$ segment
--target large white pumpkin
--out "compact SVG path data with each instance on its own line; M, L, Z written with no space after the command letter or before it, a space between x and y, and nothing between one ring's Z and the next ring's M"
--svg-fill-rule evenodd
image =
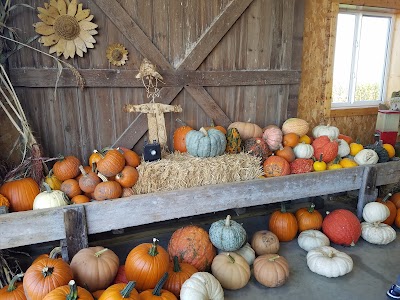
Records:
M396 231L390 226L386 224L382 223L378 223L372 224L367 222L363 222L361 223L362 231L361 235L363 239L370 243L380 245L385 245L395 240L396 238Z
M331 140L335 140L338 138L339 134L339 130L337 127L333 126L330 126L329 124L327 125L319 125L313 128L312 133L314 138L317 138L321 136L328 136Z
M366 165L375 164L378 162L379 158L378 154L373 150L371 149L363 149L355 155L354 160L358 165Z
M217 279L211 274L207 272L197 272L184 282L181 288L180 295L180 300L224 300L224 294L223 289L221 285Z
M303 249L307 251L324 246L329 246L330 244L329 238L323 233L321 231L317 230L305 230L300 233L297 240L298 241L298 245Z
M353 267L353 261L351 257L345 253L337 250L335 248L328 246L324 246L311 250L307 254L307 265L311 271L318 274L329 278L342 276L352 271Z

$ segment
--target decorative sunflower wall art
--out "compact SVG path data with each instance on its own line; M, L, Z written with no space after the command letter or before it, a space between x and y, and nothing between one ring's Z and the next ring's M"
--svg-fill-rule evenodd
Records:
M107 47L106 51L106 55L110 63L114 65L114 66L118 66L125 65L125 63L128 59L128 52L126 48L121 44L115 43L117 44L112 44Z
M75 0L50 0L50 3L44 3L44 7L38 7L39 14L38 15L42 22L33 24L36 32L42 36L38 41L45 46L50 46L49 54L56 53L58 57L63 54L65 59L72 58L76 55L83 57L83 53L86 53L88 48L93 48L96 41L92 36L98 33L95 29L99 26L92 22L94 16L90 14L90 9L83 9L83 5Z

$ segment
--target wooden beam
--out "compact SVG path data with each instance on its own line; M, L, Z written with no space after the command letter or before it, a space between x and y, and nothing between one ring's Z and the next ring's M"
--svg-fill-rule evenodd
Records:
M203 71L179 70L177 71L163 71L162 74L165 83L164 87L199 86L250 86L273 85L296 85L300 83L301 72L294 70L246 70L224 71ZM119 88L123 87L136 88L143 88L142 82L134 77L139 72L135 70L95 69L78 69L79 73L85 78L85 87L112 87ZM47 69L20 68L9 70L11 81L15 87L54 87L57 69ZM58 87L78 87L75 77L69 70L64 70L58 83Z
M332 2L343 4L359 5L364 6L393 9L400 9L400 2L397 0L332 0Z
M172 69L172 67L155 45L151 41L138 25L129 15L123 7L117 1L101 0L94 0L93 2L99 7L110 20L110 21L114 23L121 32L143 56L149 59L153 63L159 66L160 68L165 70Z
M360 220L361 220L362 216L362 212L365 205L368 203L376 200L378 193L376 187L377 174L377 170L376 166L365 166L363 174L363 178L361 186L359 190L359 194L357 208L357 215Z
M373 115L377 115L378 111L378 107L368 107L364 108L360 107L361 108L353 108L343 109L345 108L337 109L331 109L330 114L330 118L337 117L347 117L358 116Z

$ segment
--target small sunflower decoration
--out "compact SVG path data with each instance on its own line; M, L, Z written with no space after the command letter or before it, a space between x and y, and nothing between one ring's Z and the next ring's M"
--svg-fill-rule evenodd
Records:
M37 7L39 12L38 17L43 21L33 24L35 31L42 36L38 41L45 46L50 46L49 53L56 53L58 57L63 54L65 59L72 58L76 55L83 57L83 53L86 53L88 48L93 48L96 41L92 36L98 33L95 29L99 26L92 22L94 16L90 14L90 9L83 9L83 5L75 0L50 0L49 3L44 3L44 7Z
M121 44L112 44L107 47L106 51L106 55L110 63L114 65L114 66L118 66L125 65L125 63L128 59L128 52L126 48Z

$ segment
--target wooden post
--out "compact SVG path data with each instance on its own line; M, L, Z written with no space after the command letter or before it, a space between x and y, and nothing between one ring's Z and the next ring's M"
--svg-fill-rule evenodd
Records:
M61 243L62 251L62 256L65 261L69 262L76 253L80 250L88 247L88 235L87 230L86 215L84 205L80 205L75 207L69 207L64 209L64 223L66 235L66 239Z
M362 216L362 212L365 205L370 202L374 201L377 197L378 193L376 186L377 174L377 170L376 166L366 166L363 173L362 182L360 188L358 197L357 210L357 216L361 221Z

